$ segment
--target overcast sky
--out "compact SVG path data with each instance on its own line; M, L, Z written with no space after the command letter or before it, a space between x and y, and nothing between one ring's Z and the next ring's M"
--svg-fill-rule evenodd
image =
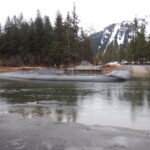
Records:
M35 18L36 14L36 10L39 9L41 12L42 16L47 15L49 15L51 19L52 23L53 23L57 10L59 10L62 14L65 19L67 12L67 11L71 11L73 7L73 3L75 2L78 16L79 16L80 22L80 26L81 26L85 29L93 28L97 31L98 31L110 24L118 22L125 20L133 20L134 16L141 17L146 15L150 15L150 0L0 0L0 22L3 24L8 16L19 15L21 11L23 13L25 18L27 19L32 18L30 17Z

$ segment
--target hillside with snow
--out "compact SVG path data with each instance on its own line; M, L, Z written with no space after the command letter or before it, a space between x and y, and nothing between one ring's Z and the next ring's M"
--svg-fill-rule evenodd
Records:
M91 36L92 40L93 39L95 46L95 51L99 52L102 51L104 52L108 50L107 49L108 46L111 42L116 40L118 45L121 47L127 47L128 42L132 39L133 35L133 30L134 26L133 25L133 21L123 21L119 23L115 23L104 28L104 30L99 32L92 35ZM146 37L150 36L150 15L143 18L137 18L138 24L140 27L142 24L145 25L146 29L145 31Z

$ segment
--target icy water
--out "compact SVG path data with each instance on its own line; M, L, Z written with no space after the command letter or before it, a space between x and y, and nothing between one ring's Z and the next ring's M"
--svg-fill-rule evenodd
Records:
M31 119L34 117L46 117L49 121L56 122L71 122L80 123L88 125L100 125L122 127L137 129L146 129L150 130L150 78L133 78L129 81L118 83L106 83L70 82L66 82L26 81L22 81L0 80L0 114L7 114L12 113L17 115L18 114ZM31 102L34 102L38 100L38 104L31 104Z

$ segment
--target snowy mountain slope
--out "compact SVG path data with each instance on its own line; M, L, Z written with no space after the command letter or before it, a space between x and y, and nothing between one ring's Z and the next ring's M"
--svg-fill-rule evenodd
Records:
M113 41L117 41L117 44L122 47L127 47L128 42L130 41L133 36L133 21L123 21L120 23L118 23L107 26L104 30L99 32L92 35L91 36L91 37L94 41L96 51L95 49L95 51L99 52L101 51L106 52L107 50L108 45ZM145 18L138 18L138 24L140 27L143 23L145 25L146 29L146 36L147 38L150 34L150 16L146 16Z

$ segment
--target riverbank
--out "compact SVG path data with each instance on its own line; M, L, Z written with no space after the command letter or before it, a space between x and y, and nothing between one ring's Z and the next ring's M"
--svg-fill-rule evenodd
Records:
M86 126L81 124L71 123L65 123L53 122L46 117L25 118L19 115L15 114L0 114L0 124L1 122L0 129L0 150L40 150L123 150L149 150L150 144L150 131L144 131L113 127L95 126Z
M102 74L110 73L112 70L119 69L125 69L129 70L132 74L134 76L149 75L150 75L150 65L114 65L110 66L104 66L102 69Z
M87 70L85 71L89 71L89 73L97 71L98 72L102 74L106 74L111 72L112 70L119 69L124 69L122 68L129 70L134 75L132 76L145 75L150 75L150 65L123 65L125 66L119 65L106 66L108 65L105 66L100 69L100 66L84 66L84 67L82 66L77 68L79 72L80 70L81 72ZM25 67L0 67L0 72L14 72L28 70L40 70L48 68L46 67L33 67L27 66Z
M133 75L150 75L150 65L126 65L123 67L131 71Z
M14 72L26 70L37 70L44 69L47 67L28 67L30 66L22 67L6 67L0 66L0 72Z

